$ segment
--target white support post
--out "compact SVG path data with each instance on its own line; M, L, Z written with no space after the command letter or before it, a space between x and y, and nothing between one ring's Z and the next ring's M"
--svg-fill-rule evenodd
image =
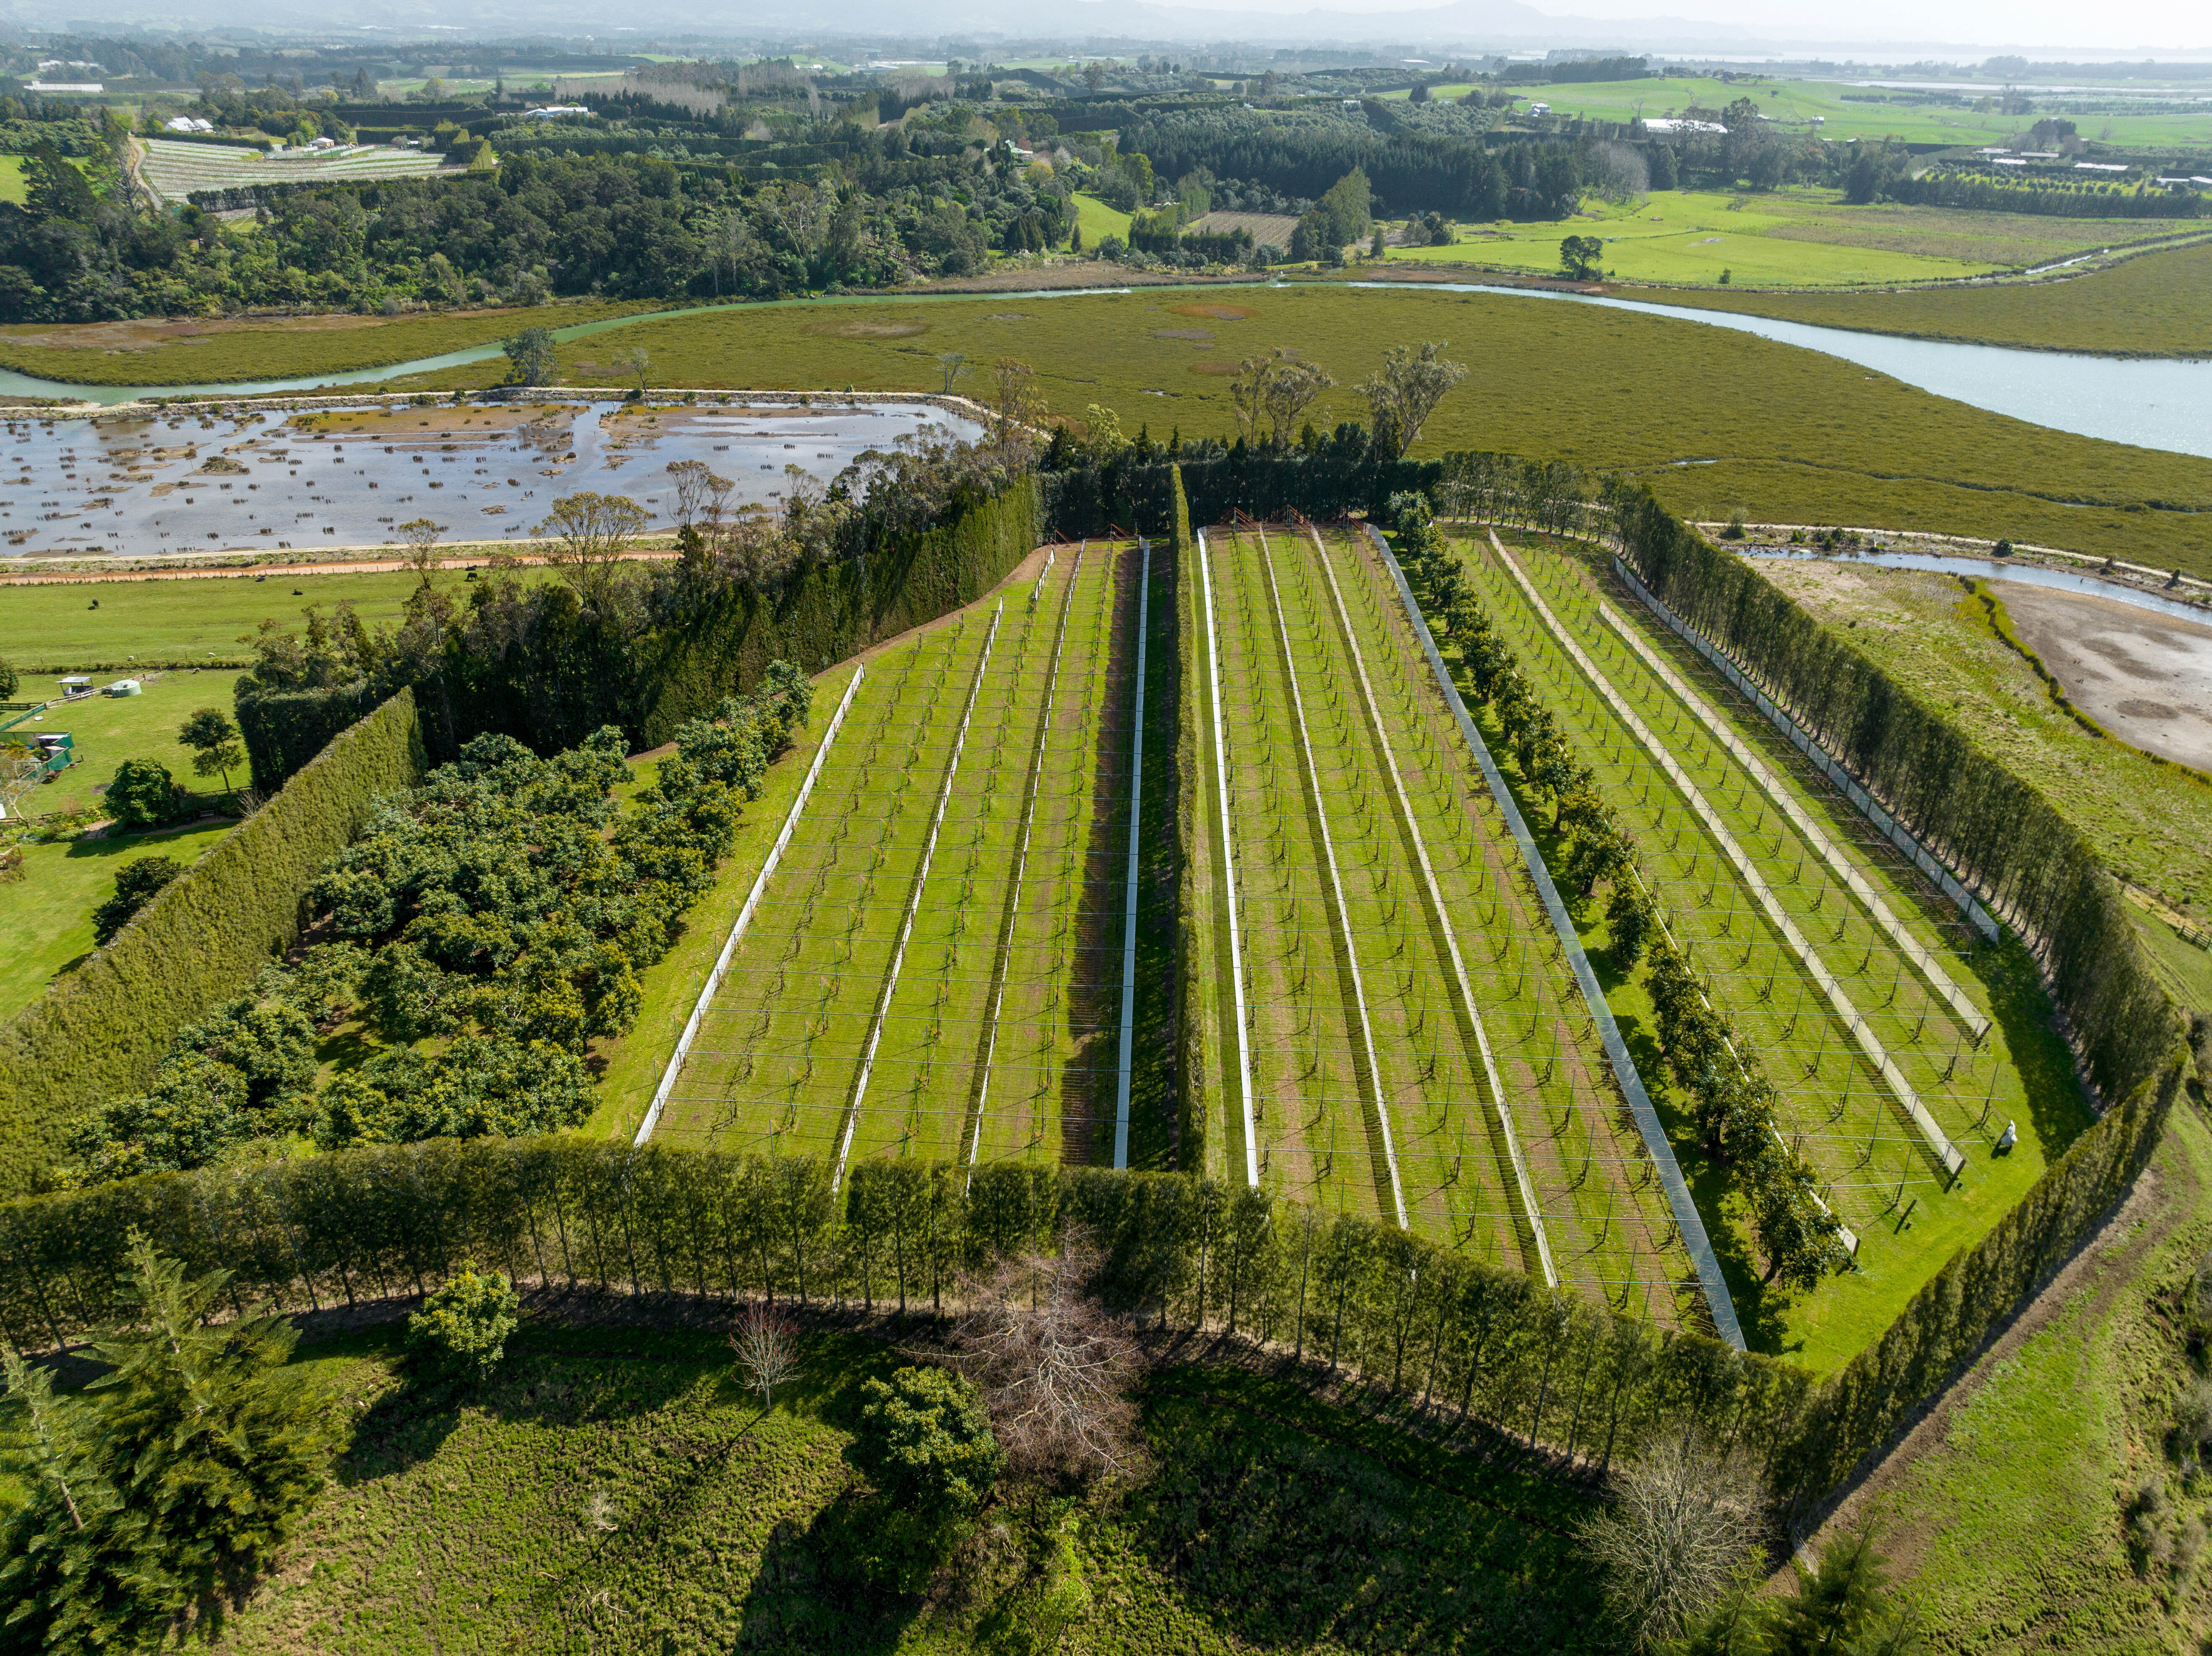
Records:
M1230 955L1236 1046L1248 1186L1258 1189L1259 1172L1242 954L1221 705L1221 673L1208 549L1204 531L1196 535L1206 627L1209 692Z

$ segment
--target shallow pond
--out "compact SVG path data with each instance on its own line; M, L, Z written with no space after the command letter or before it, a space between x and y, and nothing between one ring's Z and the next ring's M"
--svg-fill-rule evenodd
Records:
M735 503L770 505L788 493L791 466L823 484L869 450L886 450L924 430L972 440L981 428L933 406L901 404L654 406L583 401L570 404L347 409L298 416L205 417L167 413L104 420L10 418L0 455L0 555L20 556L381 546L398 543L397 524L429 516L457 543L530 537L558 497L591 489L630 495L665 530L673 523L674 494L665 468L696 458L733 482Z

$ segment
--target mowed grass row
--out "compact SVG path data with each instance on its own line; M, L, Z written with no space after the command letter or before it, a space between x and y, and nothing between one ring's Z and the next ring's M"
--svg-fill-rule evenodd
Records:
M1480 776L1437 730L1412 680L1408 640L1386 625L1372 572L1358 548L1339 538L1326 553L1310 538L1279 530L1210 537L1253 1083L1253 1128L1263 1181L1303 1201L1406 1222L1486 1258L1540 1275L1537 1223L1560 1280L1614 1303L1670 1314L1656 1193L1632 1144L1620 1143L1586 1046L1589 1026L1560 998L1567 981L1498 823L1483 820ZM1416 828L1427 851L1498 1075L1492 1087L1412 839ZM1498 1108L1501 1092L1535 1198L1532 1216ZM1382 715L1378 731L1344 628L1348 617ZM1290 685L1294 664L1305 718L1303 734ZM1390 782L1394 756L1411 817Z
M1773 922L1688 798L1582 672L1511 578L1480 548L1466 560L1488 609L1637 841L1643 874L1723 1011L1782 1093L1781 1128L1827 1181L1829 1199L1862 1240L1851 1293L1890 1301L1909 1291L2010 1204L2078 1128L2081 1116L2066 1098L2031 1095L2028 1073L2051 1079L2039 1050L2024 1069L2014 1049L2040 1040L2021 1000L2021 961L1997 949L1972 949L1920 883L1858 849L1842 802L1784 773L1779 779L1990 1023L1979 1041L1738 762L1601 620L1578 566L1526 541L1511 548L1558 620L1681 767L1940 1129L1968 1158L1965 1175L1954 1187L1899 1093L1861 1047L1807 962ZM1709 694L1704 699L1780 772L1771 747L1738 712ZM1800 1323L1819 1319L1818 1302L1846 1285L1832 1283L1797 1310ZM2021 1141L2008 1156L1995 1154L1998 1137L2016 1121ZM1661 1081L1656 1046L1647 1049L1646 1081Z
M1100 986L1119 968L1080 947L1076 923L1107 901L1091 880L1095 788L1124 554L1097 546L1063 549L1041 582L1009 590L981 677L996 600L875 659L792 842L702 1028L659 1131L731 1146L848 1157L899 1153L941 1159L1042 1150L1052 1159L1095 1149L1098 1053L1119 1001L1100 1010ZM1008 913L1041 733L1042 757L1020 912ZM975 1119L987 1055L996 1074L988 1122ZM956 771L952 751L972 694L975 706ZM1006 1047L1002 1066L990 1040L994 1006ZM1040 731L1048 692L1054 724Z

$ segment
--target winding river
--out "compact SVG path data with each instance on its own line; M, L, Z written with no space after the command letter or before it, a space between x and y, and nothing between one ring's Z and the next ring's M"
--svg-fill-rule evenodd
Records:
M1646 301L1486 283L1375 282L1349 283L1354 290L1495 295L1530 301L1588 305L1641 312L1687 324L1729 329L1847 361L1941 397L2045 427L2148 448L2212 458L2212 361L2109 358L1903 338L1720 312L1687 309ZM495 343L377 367L294 378L183 385L85 386L0 371L0 394L109 404L156 397L240 397L364 385L483 361L501 355ZM556 339L567 342L647 322L761 306L744 302L635 314L556 329ZM1006 303L1007 294L888 295L831 301L837 304ZM1024 292L1024 301L1129 292L1113 288ZM1223 284L1189 284L1195 290L1217 291Z

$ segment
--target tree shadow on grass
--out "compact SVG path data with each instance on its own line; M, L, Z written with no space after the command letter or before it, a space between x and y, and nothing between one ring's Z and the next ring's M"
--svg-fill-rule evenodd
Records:
M849 1487L805 1523L788 1518L775 1525L740 1605L741 1625L732 1648L836 1652L847 1656L896 1649L925 1602L921 1592L880 1584L903 1575L909 1589L926 1586L950 1550L918 1544L913 1525L870 1492Z
M2053 1010L2032 956L2015 935L2008 931L2002 945L1978 947L1962 963L1986 988L1993 1019L2002 1033L2007 1052L2023 1083L2029 1125L2048 1161L2056 1161L2093 1119L2070 1052L2053 1023ZM2005 1126L1993 1107L1973 1131L1989 1155Z

